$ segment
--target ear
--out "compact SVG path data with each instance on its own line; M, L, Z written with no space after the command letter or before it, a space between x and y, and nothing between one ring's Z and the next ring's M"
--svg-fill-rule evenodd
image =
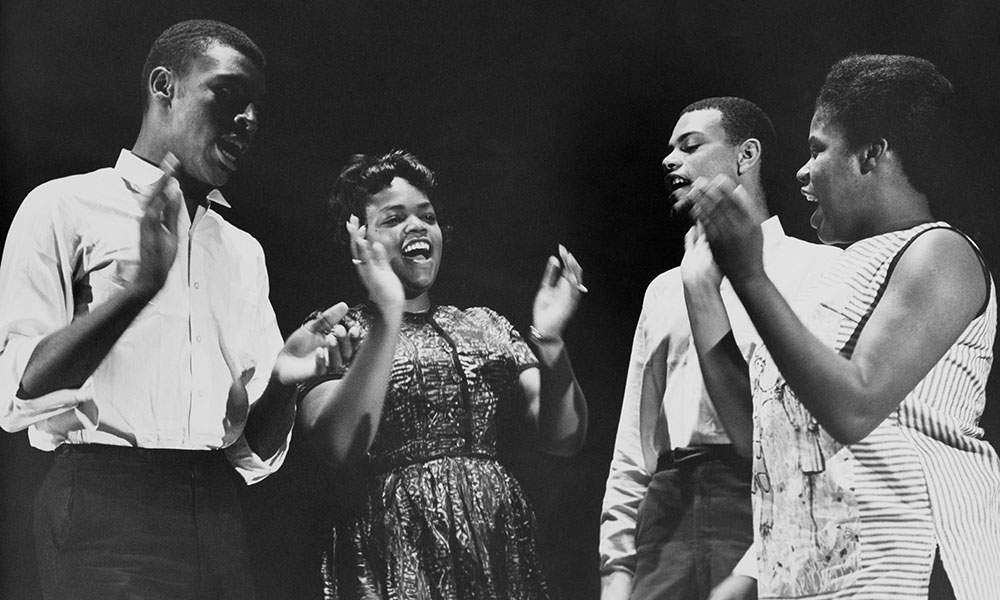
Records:
M742 175L760 162L762 150L760 142L755 138L749 138L741 143L738 149L737 160L737 174Z
M157 102L163 104L169 104L174 97L175 89L175 79L172 72L166 67L162 66L157 66L151 72L147 84L147 91L150 95L152 102Z
M859 158L860 164L860 169L862 174L868 173L876 169L878 165L886 156L889 151L887 139L879 138L862 147Z

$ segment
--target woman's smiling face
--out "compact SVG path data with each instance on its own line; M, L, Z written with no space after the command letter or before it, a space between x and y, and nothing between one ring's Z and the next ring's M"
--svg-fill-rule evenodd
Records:
M393 270L402 282L407 298L414 298L427 293L435 280L441 263L443 235L432 204L428 197L405 179L397 176L387 188L373 195L366 209L366 238L372 242L379 242L384 246Z

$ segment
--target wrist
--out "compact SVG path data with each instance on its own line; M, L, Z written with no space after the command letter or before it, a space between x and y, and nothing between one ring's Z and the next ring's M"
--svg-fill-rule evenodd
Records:
M740 270L731 274L726 275L734 289L739 290L748 290L755 287L758 287L768 281L766 273L762 267L758 269L752 269Z
M555 346L564 344L562 337L559 334L545 333L541 331L532 324L529 329L528 340L536 346Z

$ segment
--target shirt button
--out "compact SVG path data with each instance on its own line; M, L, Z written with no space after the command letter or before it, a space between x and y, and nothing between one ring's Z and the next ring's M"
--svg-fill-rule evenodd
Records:
M193 285L194 289L199 289L200 287L200 283L196 281Z
M202 337L199 335L197 336L196 336L195 340L200 343L202 341Z

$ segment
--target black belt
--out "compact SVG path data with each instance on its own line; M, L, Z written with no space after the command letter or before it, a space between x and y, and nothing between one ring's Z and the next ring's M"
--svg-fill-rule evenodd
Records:
M749 464L749 459L739 455L732 444L715 444L707 445L677 448L658 456L656 472L672 469L691 469L710 461L719 461L742 466L741 463Z
M225 459L222 450L198 450L155 448L147 448L100 444L78 444L62 443L55 451L57 456L68 457L76 455L85 456L97 456L141 462L176 465L200 465Z

